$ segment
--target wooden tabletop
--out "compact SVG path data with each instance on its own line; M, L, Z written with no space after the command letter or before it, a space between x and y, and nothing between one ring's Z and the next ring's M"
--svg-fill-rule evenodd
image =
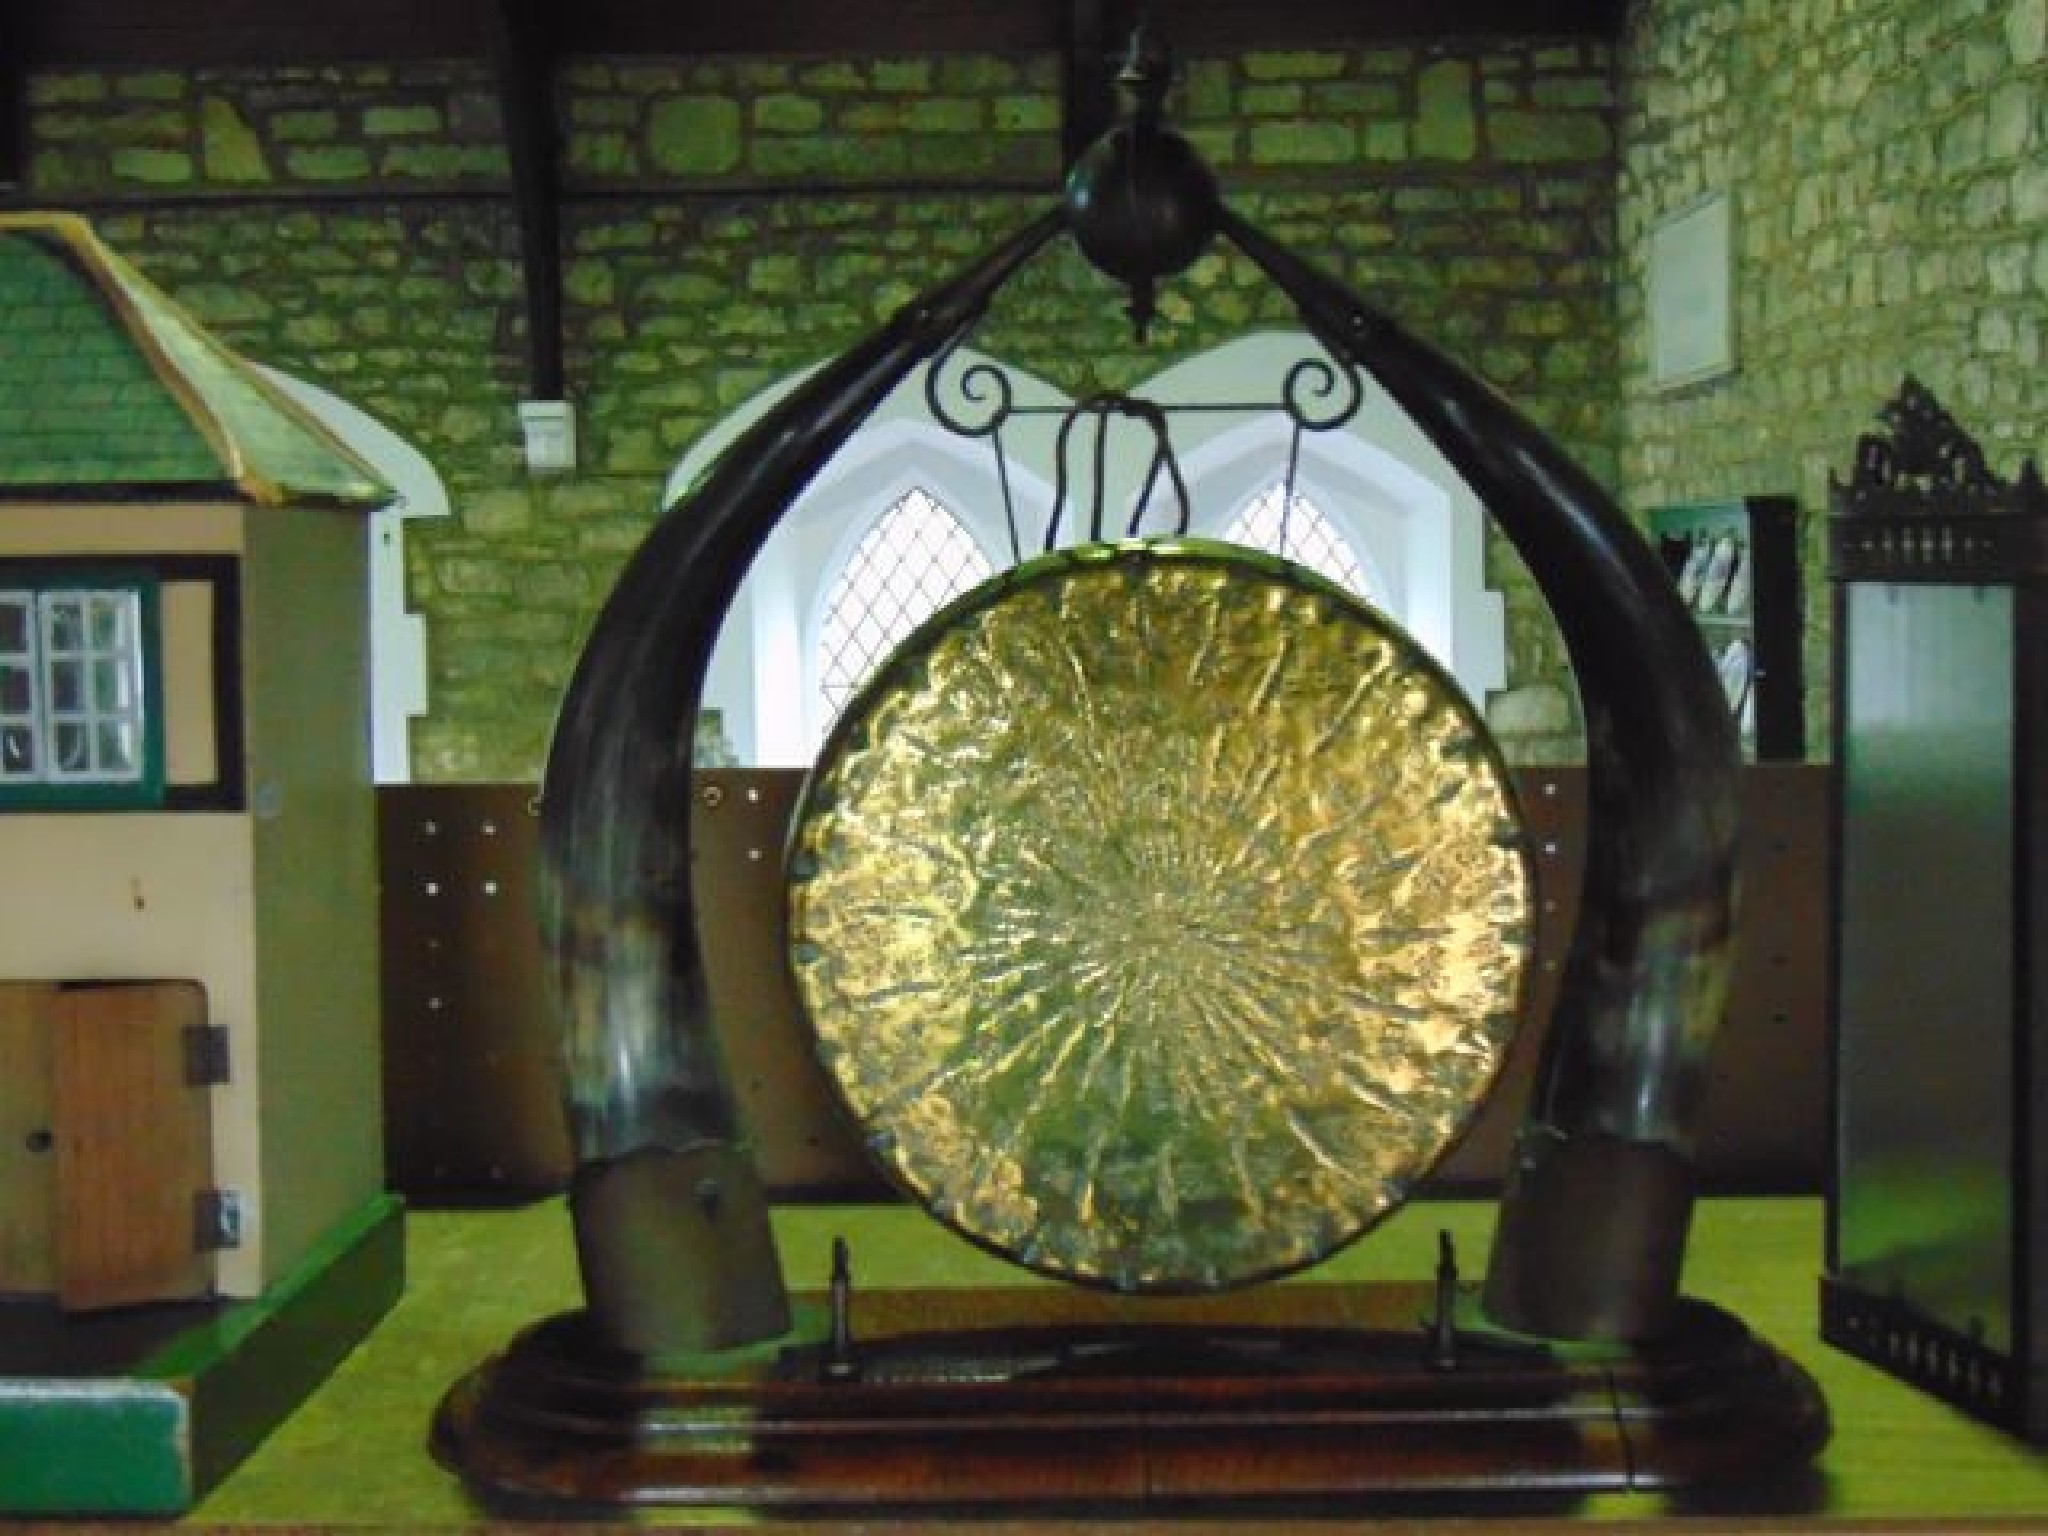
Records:
M246 1526L368 1525L412 1528L475 1523L482 1518L455 1481L427 1455L425 1438L432 1411L446 1388L526 1324L579 1303L568 1221L559 1201L509 1211L413 1213L410 1217L408 1291L384 1323L327 1382L189 1517L195 1524ZM1726 1524L1766 1529L1842 1522L1864 1528L1953 1529L1964 1523L2048 1531L2048 1455L1966 1417L1820 1342L1816 1328L1822 1213L1817 1199L1710 1200L1698 1212L1685 1290L1731 1310L1811 1372L1831 1403L1835 1435L1810 1476L1789 1489L1731 1490L1681 1504L1652 1495L1602 1496L1514 1523L1653 1522L1686 1513L1689 1534ZM777 1212L777 1230L790 1284L799 1290L825 1286L833 1236L848 1237L861 1287L1016 1285L1021 1273L951 1236L909 1207L803 1206ZM1428 1279L1440 1229L1451 1232L1468 1275L1481 1274L1494 1208L1485 1202L1417 1204L1297 1283ZM1331 1529L1307 1510L1279 1518L1174 1520L1171 1529ZM1170 1523L1076 1519L1062 1528L1137 1533ZM1443 1529L1488 1511L1432 1508L1417 1523ZM901 1523L821 1522L841 1536ZM976 1536L1001 1536L1018 1523L979 1521ZM681 1521L699 1527L743 1522L699 1513Z

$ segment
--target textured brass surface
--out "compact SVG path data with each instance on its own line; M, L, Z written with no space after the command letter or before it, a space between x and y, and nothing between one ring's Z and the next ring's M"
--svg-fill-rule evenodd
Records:
M828 1069L881 1161L935 1216L1038 1271L1130 1291L1212 1290L1304 1266L1329 1253L1390 1211L1460 1130L1494 1075L1513 1030L1530 922L1527 855L1505 770L1457 687L1391 623L1303 571L1200 541L1160 541L1047 556L971 594L915 635L842 717L801 804L791 855L791 951L799 989Z

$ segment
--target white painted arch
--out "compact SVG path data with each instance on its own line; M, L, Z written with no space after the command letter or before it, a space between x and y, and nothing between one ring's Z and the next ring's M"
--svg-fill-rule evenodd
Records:
M920 369L892 394L796 501L767 540L727 618L704 691L742 762L802 766L811 760L827 725L815 654L824 599L873 520L911 488L922 488L951 510L998 570L1012 560L991 444L950 432L931 418ZM1369 383L1356 413L1336 429L1302 434L1295 465L1295 488L1314 502L1358 554L1374 602L1417 638L1479 706L1505 682L1505 605L1484 579L1485 516L1475 496L1412 421ZM1189 493L1192 533L1219 537L1247 504L1285 476L1291 424L1276 410L1182 412L1173 416L1174 446ZM1296 362L1322 357L1314 341L1298 331L1248 335L1168 368L1134 392L1166 406L1276 398L1279 381ZM1053 385L1003 363L1019 404L1052 409L1011 418L1003 437L1028 557L1040 546L1057 476L1058 410L1070 402ZM1152 432L1137 421L1111 420L1105 479L1106 534L1122 534L1152 456ZM672 505L746 428L810 376L808 369L772 385L722 420L685 454L669 476L665 501ZM1088 534L1087 519L1069 507L1057 543L1076 543ZM1068 446L1071 466L1092 457L1092 426L1082 425ZM1143 527L1162 532L1172 519L1159 486ZM955 370L993 360L967 352L948 365Z
M257 365L263 376L321 423L395 491L393 499L369 518L369 612L371 667L371 756L375 783L406 783L410 779L409 722L428 710L425 624L405 607L404 522L412 518L448 516L451 502L443 479L417 448L354 403L279 369Z
M1506 683L1505 610L1501 595L1485 585L1485 510L1462 478L1406 413L1368 379L1356 414L1332 431L1302 433L1295 482L1345 532L1381 585L1372 596L1445 667L1477 706ZM1188 412L1176 428L1180 457L1195 505L1197 532L1221 529L1245 503L1284 474L1290 423L1276 412L1247 418ZM1251 388L1269 392L1294 364L1324 357L1317 343L1301 332L1258 332L1232 341L1164 370L1145 388L1148 395L1168 405L1240 398Z

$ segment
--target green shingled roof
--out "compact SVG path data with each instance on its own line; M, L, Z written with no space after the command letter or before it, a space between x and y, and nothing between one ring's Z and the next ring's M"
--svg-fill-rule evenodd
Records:
M284 396L98 240L85 222L63 214L0 214L0 498L40 492L221 486L259 503L315 502L372 507L390 499L389 488L300 407Z

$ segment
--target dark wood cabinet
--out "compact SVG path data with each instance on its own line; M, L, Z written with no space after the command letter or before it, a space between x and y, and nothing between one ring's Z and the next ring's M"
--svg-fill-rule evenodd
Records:
M1804 696L1801 661L1802 607L1796 502L1786 496L1755 496L1658 508L1650 513L1650 532L1701 632L1742 730L1745 755L1752 759L1798 759L1804 756Z

